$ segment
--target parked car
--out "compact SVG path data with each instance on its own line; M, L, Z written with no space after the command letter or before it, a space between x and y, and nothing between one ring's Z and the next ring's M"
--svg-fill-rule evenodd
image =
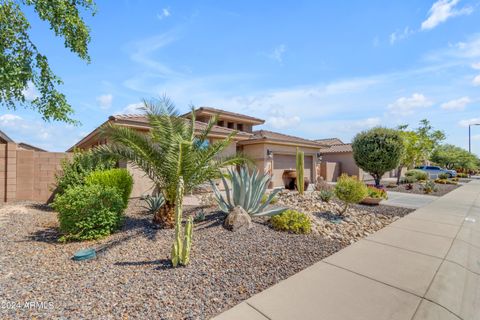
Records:
M457 176L457 172L454 170L443 169L443 168L436 166L419 166L414 169L416 169L421 170L427 172L429 175L430 176L434 178L438 177L438 175L444 173L448 174L450 178L455 177Z

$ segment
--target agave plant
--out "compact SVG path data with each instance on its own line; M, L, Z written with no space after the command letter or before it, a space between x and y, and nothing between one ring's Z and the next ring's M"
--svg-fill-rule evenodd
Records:
M165 199L162 194L158 194L158 195L151 196L149 195L144 198L145 203L142 207L146 209L148 212L153 214L159 211L161 207L165 204Z
M230 187L225 177L221 177L225 189L226 197L223 196L215 184L211 182L216 200L221 210L226 213L230 212L235 206L241 206L249 215L256 216L271 216L283 212L287 208L276 208L269 210L263 211L281 189L276 189L271 192L264 202L262 201L268 185L271 180L271 176L267 174L260 174L255 167L251 175L246 167L242 166L239 171L230 169L228 171L228 176L232 186Z

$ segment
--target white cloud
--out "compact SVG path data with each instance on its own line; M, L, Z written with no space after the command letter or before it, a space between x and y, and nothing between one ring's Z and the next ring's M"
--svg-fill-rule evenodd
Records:
M27 85L27 89L26 87L22 92L24 96L27 101L31 101L35 99L40 96L39 95L38 92L35 87L31 81L29 81Z
M13 126L21 120L22 120L22 118L16 115L10 114L4 114L0 116L0 123L1 125L6 127Z
M415 93L410 97L402 97L398 99L393 103L387 106L389 110L392 114L404 116L412 114L417 110L429 107L433 105L433 102L425 97L423 94Z
M473 63L471 66L473 69L480 70L480 62L476 62L478 63Z
M141 114L145 112L141 109L144 105L144 103L143 102L139 102L137 103L133 103L128 105L124 108L114 113L115 115L126 114Z
M473 118L469 119L461 120L459 123L460 126L464 127L468 127L470 125L476 124L480 124L480 118Z
M467 97L462 97L458 99L451 100L442 104L441 107L442 109L447 110L454 110L459 111L464 110L466 105L472 102L470 98L466 96Z
M358 128L368 129L371 128L381 125L381 119L378 117L370 117L372 118L363 119L355 121L352 123L353 127Z
M437 0L432 6L429 11L429 14L426 20L422 22L421 27L422 30L427 30L435 28L435 27L453 17L463 15L467 15L473 12L473 8L469 7L465 7L460 9L455 8L459 1L460 0Z
M400 31L396 31L390 34L389 40L391 45L395 44L395 42L406 39L408 37L414 33L414 31L407 26L407 27Z
M49 123L39 120L35 120L24 118L21 116L7 113L7 114L0 115L0 128L16 142L24 142L48 150L62 151L65 150L76 142L77 138L75 131L76 127L66 125L62 123Z
M157 17L160 21L161 20L165 18L167 18L171 16L171 13L169 9L167 8L163 8L160 14L159 12L157 15Z
M273 60L278 62L281 63L283 62L283 56L286 51L286 46L283 44L282 44L273 49L273 51L266 56Z
M480 75L477 75L473 80L473 84L476 86L480 86Z
M273 116L267 119L266 123L267 125L272 127L276 129L284 129L288 128L295 127L299 124L301 120L300 117L296 116Z
M101 95L96 98L98 105L103 109L107 109L111 107L113 99L113 95L111 94L103 94L105 95Z
M136 62L145 67L145 74L152 74L152 72L157 72L156 77L166 78L181 77L182 74L173 70L161 62L154 56L155 52L167 46L176 40L175 31L170 31L130 44L132 54L131 52L130 59L135 62Z

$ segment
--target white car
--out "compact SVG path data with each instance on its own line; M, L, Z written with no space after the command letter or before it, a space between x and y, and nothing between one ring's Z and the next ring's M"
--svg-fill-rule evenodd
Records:
M449 175L450 178L455 177L456 177L457 173L455 170L451 170L440 168L442 167L434 166L421 166L414 168L420 170L427 172L431 177L437 178L439 174L445 173Z

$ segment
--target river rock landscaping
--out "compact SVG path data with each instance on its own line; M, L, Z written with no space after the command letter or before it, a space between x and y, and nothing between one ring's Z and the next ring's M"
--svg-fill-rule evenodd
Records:
M335 202L325 203L318 200L315 192L300 196L295 192L285 192L279 195L279 203L306 213L311 217L315 227L310 235L297 235L271 229L267 218L254 218L252 228L241 232L230 232L222 226L225 215L214 208L193 207L185 210L185 215L194 215L203 210L206 218L195 223L191 265L173 269L169 258L174 230L156 229L151 222L151 216L142 209L138 201L131 201L123 228L109 237L97 241L60 243L56 213L45 206L29 203L9 205L2 208L3 222L0 226L0 246L2 269L0 281L0 297L5 308L0 309L1 318L29 319L34 318L81 318L87 315L91 318L113 319L148 318L171 319L207 319L225 310L341 249L347 245L381 228L409 212L405 209L379 206L375 207L356 205L350 208L349 213L339 224L331 220L339 204ZM75 252L85 248L96 248L98 257L90 261L76 262L71 259ZM25 308L20 304L31 301L46 304L47 308Z
M328 202L323 202L319 200L319 196L317 192L309 192L300 197L297 192L284 191L279 194L278 204L303 212L309 215L315 227L313 231L328 239L332 239L337 240L346 245L350 244L380 229L404 216L414 210L411 209L379 205L375 206L356 204L349 208L346 215L343 219L338 219L338 212L342 206L338 200L334 199Z
M425 194L422 183L418 182L416 182L411 184L412 188L406 187L409 185L407 184L401 184L397 186L393 187L393 184L387 188L387 191L391 191L408 193L419 194ZM460 186L460 184L455 185L453 184L442 184L436 183L437 190L433 192L429 193L429 195L436 196L442 196L454 190Z

